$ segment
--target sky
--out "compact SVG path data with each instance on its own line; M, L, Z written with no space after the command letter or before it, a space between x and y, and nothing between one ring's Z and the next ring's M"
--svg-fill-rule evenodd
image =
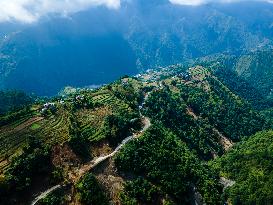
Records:
M24 23L32 23L37 21L41 17L52 13L57 14L64 16L68 16L70 14L89 9L90 7L101 6L105 6L111 9L118 9L120 6L122 0L0 0L0 22L16 21ZM221 2L226 3L230 2L243 1L241 0L169 0L171 3L179 5L186 5L195 6L207 3L214 2ZM254 1L265 1L273 3L273 0L251 0Z
M96 6L100 6L102 5L112 9L118 9L120 6L120 0L0 0L0 22L9 21L13 21L13 20L22 22L27 23L31 23L36 21L42 16L52 13L63 15L67 15L81 11Z

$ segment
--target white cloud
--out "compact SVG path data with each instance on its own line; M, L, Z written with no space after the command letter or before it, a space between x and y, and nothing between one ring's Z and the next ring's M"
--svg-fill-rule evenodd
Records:
M105 7L116 9L120 7L120 0L0 0L0 22L6 21L10 21L14 20L26 23L31 23L36 21L42 16L52 13L58 13L56 14L66 15L72 13L78 12L84 10L93 6L107 6Z
M170 0L170 2L174 4L187 5L199 5L205 3L207 3L207 1L203 0Z
M209 3L215 2L220 3L229 3L243 1L248 1L246 0L168 0L172 3L175 4L184 5L188 5L195 6L204 4ZM250 1L263 1L271 3L273 3L273 0L247 0Z
M36 21L42 16L50 14L57 14L65 16L74 13L84 10L94 6L105 6L112 9L117 9L120 7L121 1L135 1L133 0L0 0L0 22L9 21L17 21L27 23L31 23ZM190 5L195 6L204 4L212 2L220 2L224 3L228 2L245 1L243 0L169 0L172 4L186 5ZM251 0L254 1L265 1L273 3L273 0Z

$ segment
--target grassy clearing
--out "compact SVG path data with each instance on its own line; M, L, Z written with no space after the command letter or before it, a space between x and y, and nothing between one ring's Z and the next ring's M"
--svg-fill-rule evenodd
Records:
M31 127L32 130L36 130L40 128L42 126L40 124L36 123L34 123Z

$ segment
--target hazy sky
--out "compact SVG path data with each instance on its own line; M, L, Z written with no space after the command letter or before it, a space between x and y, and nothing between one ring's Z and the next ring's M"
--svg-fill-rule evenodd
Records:
M120 0L0 0L0 21L6 21L15 20L27 23L35 22L40 17L49 13L57 13L62 15L66 15L72 13L73 13L87 9L93 6L98 6L103 5L115 9L119 8L120 4Z
M13 21L13 20L25 23L31 23L37 21L40 17L48 14L53 13L59 14L65 16L69 14L78 12L89 8L95 6L99 6L103 5L111 9L119 9L121 0L0 0L0 22L9 21ZM190 5L194 6L199 5L206 3L213 2L235 2L241 0L169 0L171 3L183 5ZM273 0L255 0L258 1L267 1L272 3Z

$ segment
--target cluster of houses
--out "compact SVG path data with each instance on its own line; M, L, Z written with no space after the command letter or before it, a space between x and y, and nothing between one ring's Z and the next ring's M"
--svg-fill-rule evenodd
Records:
M74 104L75 105L79 107L83 107L81 106L87 107L88 105L87 99L86 99L84 95L78 95L75 97Z
M129 84L129 79L127 78L125 78L121 80L122 85L125 86Z
M164 68L160 67L160 68L154 70L150 69L148 70L144 73L136 75L135 77L143 81L148 82L155 82L163 78L169 77L172 76L180 78L183 80L187 81L191 80L192 76L191 75L190 68L189 71L181 71L179 68L183 65L178 64L176 65L172 65Z
M83 101L84 99L84 95L78 95L74 98L78 101Z
M177 77L181 78L183 80L187 81L191 80L192 77L190 73L188 72L182 72L177 75Z
M57 104L48 102L44 104L42 109L41 112L43 114L47 114L45 113L49 110L53 111L51 110L56 110L56 105Z
M147 70L147 73L139 74L135 76L135 77L144 82L154 82L159 80L161 74L160 72L156 72L151 70Z
M194 68L190 68L186 71L183 71L187 69L186 68L184 69L183 65L180 64L174 65L163 68L162 67L158 69L153 70L151 69L147 70L145 73L137 74L135 77L144 82L157 82L161 80L172 76L172 79L176 79L178 78L184 81L191 81L193 78L192 72ZM162 85L158 85L159 89L160 88L164 87ZM197 67L200 69L202 69L202 67Z

